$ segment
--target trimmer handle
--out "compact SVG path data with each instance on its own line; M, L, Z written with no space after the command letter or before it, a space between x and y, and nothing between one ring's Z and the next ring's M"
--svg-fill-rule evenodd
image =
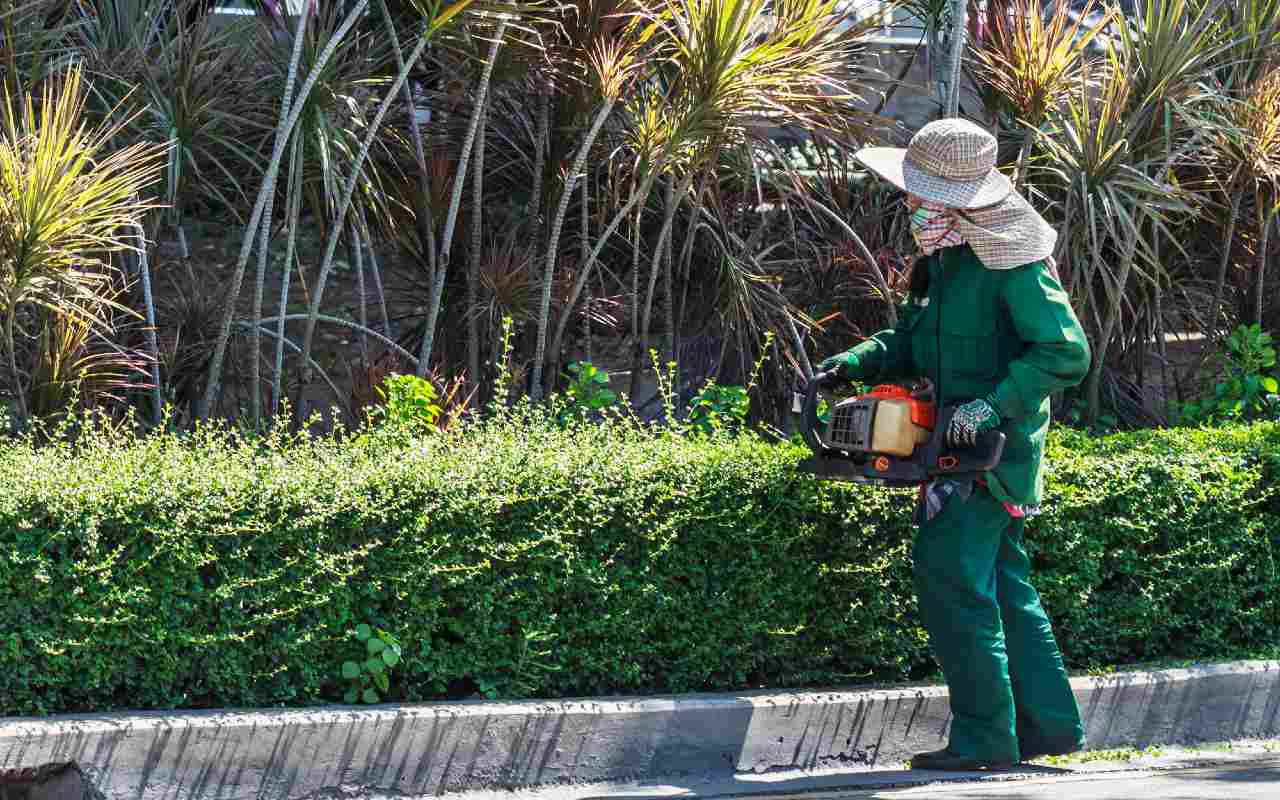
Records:
M827 449L818 436L817 432L821 422L818 418L818 405L821 398L830 394L830 389L839 384L842 380L835 370L825 372L815 373L808 381L804 400L801 411L801 434L804 441L816 455L822 454Z

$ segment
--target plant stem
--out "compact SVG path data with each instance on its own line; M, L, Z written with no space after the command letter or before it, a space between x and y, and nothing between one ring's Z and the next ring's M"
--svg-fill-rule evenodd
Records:
M590 256L578 275L568 300L571 304L580 297L591 270L607 243L621 223L632 210L636 209L635 233L633 240L633 249L632 332L633 340L638 336L639 256L639 237L640 221L644 210L643 203L647 198L658 172L655 168L645 177L639 190L632 193L627 202L613 217L593 248ZM562 315L557 325L551 348L553 352L559 352L567 328L568 317Z
M1137 244L1136 234L1131 241L1125 245L1114 292L1108 286L1104 289L1108 302L1108 306L1097 345L1095 349L1093 362L1086 387L1086 423L1092 425L1096 422L1100 413L1100 391L1101 379L1111 338L1123 306L1123 296L1134 261ZM1104 287L1107 280L1103 277Z
M1265 278L1268 264L1267 258L1271 228L1276 218L1276 208L1274 207L1262 209L1263 219L1258 256L1254 318L1254 322L1261 327L1263 323Z
M416 358L407 350L394 341L377 331L356 322L329 315L321 314L316 317L317 321L344 327L356 332L370 336L388 347L411 362L416 362ZM263 325L273 322L311 320L311 313L297 313L274 317L270 317L262 320Z
M631 298L630 333L633 348L639 341L639 300L641 224L643 217L644 205L640 204L636 208L635 220L633 226L631 278ZM637 195L633 193L633 198Z
M481 381L479 327L477 318L473 311L477 303L482 236L484 169L486 142L485 130L489 104L486 100L481 116L475 149L475 161L472 184L473 188L471 230L466 297L467 372L472 387L479 387Z
M590 213L589 209L590 197L590 182L585 176L581 186L580 250L579 269L585 264L590 255ZM592 324L591 320L592 298L591 292L588 291L584 309L584 320L585 360L590 363L592 359Z
M1023 138L1020 147L1014 182L1015 191L1021 191L1026 179L1027 164L1035 140L1036 130L1028 126L1023 133Z
M142 283L146 325L145 339L152 362L150 366L152 385L152 425L159 426L163 407L163 398L160 381L159 354L156 326L156 316L145 234L142 224L138 222L137 229L139 245L138 255L139 269Z
M261 393L260 389L261 377L260 355L261 347L261 323L265 291L265 280L269 251L270 233L274 204L274 190L267 200L262 219L251 317L256 321L250 328L250 415L254 432L260 431L261 415ZM284 101L287 107L288 99Z
M783 312L785 323L791 338L806 382L813 376L813 369L806 352L803 340L796 326L789 308L784 307Z
M821 202L804 197L804 201L811 207L819 209L838 225L854 242L863 257L867 262L869 269L875 280L884 300L888 319L890 326L896 325L898 317L897 310L892 291L877 262L861 238L845 220Z
M392 337L391 328L386 303L386 297L374 243L363 205L358 205L357 210L359 219L360 233L367 248L371 275L373 279L375 291L377 292L379 307L383 325L383 332L387 337Z
M642 312L640 333L635 345L630 383L629 395L634 399L645 354L648 349L648 344L652 307L665 241L671 232L678 204L673 202L669 204L666 210L651 264L649 283ZM683 180L673 195L683 198L688 192L696 175L691 171Z
M425 377L432 353L435 331L441 306L444 284L449 265L453 232L461 199L468 164L478 128L481 111L484 106L492 73L508 22L505 15L499 22L482 74L475 104L460 155L454 181L450 204L439 246L439 255L426 326L418 359L417 372L418 377Z
M14 328L17 311L16 306L10 305L5 322L5 341L12 383L13 394L17 402L19 414L17 424L19 430L25 428L28 412L25 393L16 359L16 340Z
M417 108L414 100L412 82L407 80L401 88L407 108L408 123L418 175L419 194L415 200L415 224L418 230L419 239L427 254L426 269L429 281L433 278L435 267L435 250L433 238L433 224L430 211L431 188L422 134L417 116ZM379 4L392 48L398 70L404 70L405 64L402 49L392 16L385 0L379 0Z
M551 291L558 254L559 238L578 176L583 167L589 152L605 121L613 109L615 102L614 98L607 98L598 111L592 125L583 140L567 175L563 189L549 235L539 314L531 390L531 399L536 403L543 395L542 378L549 323ZM568 305L562 313L569 317L572 305Z
M347 246L352 265L356 273L357 289L359 300L358 312L359 324L364 328L368 327L366 282L364 272L364 262L362 248L363 238L356 222L352 221L348 225L349 234L347 238ZM367 364L369 356L367 335L360 333L360 348L362 361Z
M546 158L550 135L550 114L551 92L545 88L538 91L537 102L534 163L533 174L533 185L531 198L530 219L536 228L540 216Z
M1221 255L1211 307L1209 330L1210 335L1216 338L1219 334L1219 319L1225 287L1225 281L1230 262L1231 254L1240 207L1243 199L1243 192L1236 191L1236 182L1234 178L1228 183L1227 190L1233 197L1231 209L1221 248Z
M310 361L316 325L323 296L333 264L339 237L344 229L356 187L363 173L363 166L387 112L431 38L431 30L428 26L422 31L417 45L398 73L396 78L384 97L367 129L356 158L350 167L334 217L335 222L330 230L320 268L310 299L309 314L303 337L303 370L300 384L298 410L302 413L302 397L311 379Z
M675 332L674 309L675 295L673 283L673 264L674 260L673 243L674 236L668 236L665 242L663 257L663 277L665 301L664 306L665 340L663 350L667 364L675 360ZM668 179L665 189L665 203L669 207L675 202L672 181ZM691 220L696 220L696 202L695 211L691 216Z
M219 390L224 359L243 277L268 197L274 190L275 180L286 143L312 89L342 39L360 17L369 0L358 0L321 53L293 102L288 118L277 128L275 145L264 175L258 198L246 226L246 232L231 280L219 332L211 359L204 392L197 411L197 418L206 416ZM307 14L302 14L300 18L284 93L286 97L290 96L296 78Z
M287 214L288 235L280 288L274 369L272 378L271 413L273 420L279 415L282 395L282 382L285 339L285 316L287 310L291 276L294 268L297 235L302 197L302 164L305 142L301 137L294 137L290 157L290 183L287 194Z
M311 365L329 387L334 394L339 403L346 403L349 399L338 388L319 365L313 361ZM277 340L278 345L282 350L286 345L295 352L300 353L301 349L298 345L287 339L277 331L273 331L264 327L261 332ZM244 321L236 321L235 324L240 327L249 327L251 323ZM268 318L264 323L272 321Z

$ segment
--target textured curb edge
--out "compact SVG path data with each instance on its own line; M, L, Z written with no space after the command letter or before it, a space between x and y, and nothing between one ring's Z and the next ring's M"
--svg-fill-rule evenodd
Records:
M914 752L944 745L949 721L946 691L940 687L901 687L866 691L765 692L506 703L470 702L310 710L79 715L44 719L0 718L0 771L74 760L109 800L293 800L338 792L375 791L386 794L428 795L457 790L680 777L715 778L746 771L901 763ZM1280 662L1241 662L1188 668L1072 679L1093 748L1180 744L1280 735Z

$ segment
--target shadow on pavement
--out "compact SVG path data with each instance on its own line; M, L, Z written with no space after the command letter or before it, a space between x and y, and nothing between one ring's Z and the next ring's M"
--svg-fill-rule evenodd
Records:
M703 798L796 795L842 791L875 791L955 784L983 784L1007 786L1009 782L1019 779L1053 777L1075 774L1072 770L1046 766L1026 765L1015 769L999 771L948 772L919 770L899 770L865 771L786 777L782 774L743 774L714 782L648 781L604 794L580 796L577 800L670 800L674 798L695 797ZM1001 792L1001 798L1017 796Z

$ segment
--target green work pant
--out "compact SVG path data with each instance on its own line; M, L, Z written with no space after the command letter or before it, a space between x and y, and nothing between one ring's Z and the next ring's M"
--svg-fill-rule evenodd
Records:
M915 585L921 614L935 656L947 678L952 714L949 748L960 756L995 761L1014 761L1037 754L1072 752L1084 744L1084 730L1057 643L1038 595L1028 579L1030 563L1023 545L1023 520L1012 518L1002 504L979 486L967 500L953 494L939 513L918 530L913 552Z

